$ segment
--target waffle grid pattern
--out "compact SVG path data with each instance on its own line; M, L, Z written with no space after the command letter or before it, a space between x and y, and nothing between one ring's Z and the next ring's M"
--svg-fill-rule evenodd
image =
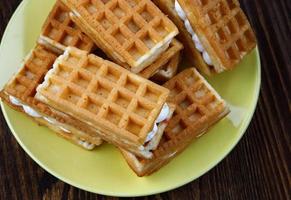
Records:
M45 48L41 46L37 46L30 54L25 62L23 67L21 68L16 77L11 80L7 85L7 90L8 90L14 95L18 97L21 97L21 99L24 99L28 97L34 97L36 89L39 83L43 80L44 76L46 73L52 66L57 57L55 54L48 52Z
M238 0L196 0L197 4L200 9L198 9L202 18L204 21L202 28L206 28L209 35L214 35L215 39L219 45L216 46L217 50L219 49L223 51L225 56L224 61L229 60L234 60L238 61L244 56L246 52L250 51L256 44L256 40L254 34L248 21L245 15L240 7Z
M94 44L92 40L84 34L70 18L69 15L69 9L59 0L57 0L44 25L43 25L41 37L46 37L57 43L61 46L63 52L67 46L73 46L78 48L82 50L85 50L89 52L93 50ZM53 42L51 42L51 46L55 46Z
M101 145L102 141L95 133L94 131L88 129L84 123L78 122L74 119L54 111L45 104L35 99L36 89L43 81L46 74L47 74L48 70L52 68L53 64L57 58L57 55L45 47L38 44L25 59L22 67L17 73L6 85L3 91L0 92L0 95L9 105L13 106L10 102L9 96L15 97L20 100L25 104L31 107L37 111L44 114L44 115L56 120L58 122L63 124L67 124L72 127L86 134L87 135L80 136L77 131L73 131L75 136L83 138L87 141L90 141L97 145ZM48 123L41 119L36 119L47 126ZM54 131L54 125L50 124L50 128ZM18 110L23 111L18 107L12 107Z
M178 33L178 32L175 26L151 1L147 0L87 0L83 1L75 0L66 0L67 5L71 5L80 15L86 19L88 24L94 28L99 36L105 40L102 41L98 40L100 45L109 44L119 55L123 57L130 66L135 67L136 63L140 58L148 53L158 43L162 41L170 34L174 32Z
M77 115L82 115L94 124L111 129L113 127L118 134L131 135L136 137L145 139L168 96L168 90L140 77L113 63L102 59L94 55L89 55L85 52L74 48L68 48L64 54L68 56L57 59L59 63L54 69L54 72L48 76L49 84L41 88L38 92L50 100L58 98L61 105L68 108L68 111Z
M171 91L167 101L176 104L176 109L173 116L169 121L168 125L162 137L157 149L153 151L154 155L152 159L144 159L122 150L122 154L128 163L139 176L149 175L169 162L180 153L194 140L204 133L216 122L223 118L228 112L225 102L219 96L216 92L197 71L195 68L190 68L183 71L163 85Z
M190 68L183 71L163 85L171 91L169 96L168 101L176 104L176 109L172 118L171 118L162 138L158 149L153 152L157 159L160 155L176 149L179 141L186 143L194 138L198 136L209 128L213 122L218 120L226 114L227 109L225 103L198 72L194 68Z

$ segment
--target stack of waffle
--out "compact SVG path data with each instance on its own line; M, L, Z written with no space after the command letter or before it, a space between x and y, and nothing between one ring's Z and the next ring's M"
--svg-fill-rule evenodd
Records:
M255 39L252 30L237 1L174 0L168 1L130 0L57 0L43 26L36 45L25 59L20 69L11 79L0 93L2 99L11 107L28 115L38 123L48 127L59 135L88 150L92 150L106 141L118 147L126 161L138 176L150 175L169 162L195 140L201 136L213 125L223 118L229 111L224 101L199 73L194 67L207 74L220 72L234 67L255 45ZM185 54L196 64L178 74L183 46ZM174 38L180 32L179 37L184 45Z

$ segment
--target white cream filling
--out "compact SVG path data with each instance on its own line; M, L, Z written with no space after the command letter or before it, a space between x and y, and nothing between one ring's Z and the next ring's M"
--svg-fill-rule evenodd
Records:
M22 106L22 107L25 112L26 113L31 116L36 118L40 118L43 116L41 115L36 111L30 107L24 104L18 99L12 96L9 96L10 102L14 105L18 106Z
M56 120L52 118L48 117L43 117L44 119L45 120L51 124L55 124Z
M158 130L158 127L156 123L155 123L151 132L148 133L147 137L145 142L147 142L153 139L156 134Z
M148 142L153 139L156 134L157 134L158 128L159 123L160 123L166 120L170 112L170 109L167 103L166 102L163 106L163 107L161 111L154 124L152 131L148 133L145 143Z
M51 124L57 127L65 132L70 133L72 132L64 127L65 126L60 125L60 123L54 119L49 117L43 117L43 119L47 121ZM95 144L93 144L89 142L79 139L78 140L78 144L79 144L85 148L89 150L91 150L95 148Z
M10 102L15 105L18 106L22 106L23 104L16 98L12 96L9 96Z
M30 107L26 105L24 105L22 106L25 112L29 115L33 117L40 118L42 117L39 113Z
M57 127L63 131L69 133L71 133L71 131L64 127L65 126L60 125L60 123L54 119L49 117L44 117L42 118L51 124Z
M91 150L95 148L95 145L89 142L81 140L78 140L78 143L87 149Z
M71 133L72 132L64 127L65 126L60 125L60 123L54 119L49 117L44 116L40 114L36 111L30 107L24 104L18 99L12 96L9 96L9 99L12 104L18 106L23 107L23 110L29 115L36 118L42 118L51 124L62 130L67 133ZM79 139L78 142L81 145L85 148L89 150L91 150L95 148L95 144L89 143L91 142L84 141Z
M184 21L187 19L186 16L185 12L184 12L179 3L177 0L175 0L175 9L179 17Z
M39 43L45 46L48 46L56 52L60 54L62 54L66 47L63 45L57 42L56 42L48 37L41 35L40 36L38 40L38 44Z
M135 63L136 63L135 66L140 66L139 69L143 69L147 66L154 62L158 56L166 50L169 46L172 40L176 34L174 31L173 33L169 34L165 39L158 43L153 47L151 48L149 52L139 58L138 59ZM131 70L135 73L138 73L138 71L136 71L133 69Z
M192 40L194 43L196 48L202 55L204 61L209 65L213 65L209 55L205 49L204 48L200 40L197 35L194 31L188 19L187 18L186 14L182 8L177 0L175 0L175 10L182 21L184 21L185 28L187 29L188 33L192 36Z
M9 99L12 104L17 106L21 106L25 112L27 114L32 117L38 118L42 118L52 124L56 126L60 129L68 133L70 133L72 132L62 126L60 126L58 122L54 119L52 118L46 117L42 115L35 110L29 106L24 104L18 99L12 96L9 96Z

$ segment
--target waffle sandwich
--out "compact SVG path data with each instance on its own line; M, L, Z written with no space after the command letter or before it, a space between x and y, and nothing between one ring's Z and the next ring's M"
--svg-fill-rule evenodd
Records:
M181 34L179 38L184 45L186 54L195 66L201 71L209 75L212 73L217 73L234 68L242 59L247 54L256 46L256 40L252 29L245 15L240 7L238 0L157 0L153 0L159 8L169 15L169 16L177 26Z
M95 43L102 50L113 60L120 65L127 68L133 72L138 73L155 61L168 47L173 38L178 34L178 30L174 24L149 0L130 1L124 0L109 0L105 1L99 0L93 1L71 0L63 0L64 3L70 8L71 12L70 14L72 19Z
M94 42L80 30L76 24L70 19L69 14L69 9L59 0L57 0L53 8L47 18L42 28L40 36L38 40L38 43L50 49L58 54L62 54L67 46L73 46L86 51L91 52L94 48Z
M38 45L32 51L25 59L23 65L18 72L11 79L0 93L1 99L14 109L24 113L28 116L32 118L40 124L48 127L53 130L59 135L84 148L90 150L102 143L102 140L94 132L89 130L85 124L65 114L52 109L45 104L40 102L34 98L37 86L42 82L45 75L52 66L57 57L55 53L45 47Z
M90 126L94 128L104 140L117 146L129 150L135 154L149 159L152 155L151 151L147 148L148 138L152 137L156 122L168 116L170 109L166 105L166 100L169 94L169 90L137 75L116 64L84 51L72 47L68 47L63 55L58 58L53 67L47 74L44 81L37 89L36 98L41 101L62 112L67 113Z
M174 62L180 60L176 58L178 57L179 59L180 52L183 48L183 46L178 40L174 39L173 40L170 44L169 48L163 53L161 55L156 61L146 68L139 73L138 74L143 77L147 79L151 77L155 74L161 71L166 69L166 68L169 69L168 71L174 72L175 70L176 69L172 70L174 66L177 69L178 62ZM168 67L167 67L169 63L174 64ZM163 74L168 77L169 77L170 74L166 75L167 74ZM176 66L174 65L177 64Z
M152 159L147 159L141 158L125 150L120 150L129 165L135 172L139 176L149 175L164 166L180 153L194 140L202 135L212 126L225 116L229 111L225 102L198 72L193 67L185 70L163 85L171 91L169 96L168 101L176 105L176 110L173 116L169 121L158 147L154 150Z

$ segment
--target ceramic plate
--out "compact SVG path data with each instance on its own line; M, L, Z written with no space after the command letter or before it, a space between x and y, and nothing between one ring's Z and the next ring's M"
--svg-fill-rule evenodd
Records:
M23 114L17 112L2 103L3 112L11 130L19 143L28 154L42 167L55 176L64 181L79 188L96 193L114 196L140 196L163 192L173 189L194 180L212 168L228 154L241 138L249 124L256 106L260 85L260 64L258 51L254 50L235 70L218 75L209 79L210 82L230 105L232 112L232 121L226 118L219 123L198 141L194 143L169 164L156 173L148 177L138 178L129 168L116 148L111 145L105 144L90 153L60 138L46 128L39 126ZM0 87L2 87L9 78L20 66L21 61L33 46L40 31L41 26L53 5L54 0L24 0L15 13L11 20L3 37L0 49Z

